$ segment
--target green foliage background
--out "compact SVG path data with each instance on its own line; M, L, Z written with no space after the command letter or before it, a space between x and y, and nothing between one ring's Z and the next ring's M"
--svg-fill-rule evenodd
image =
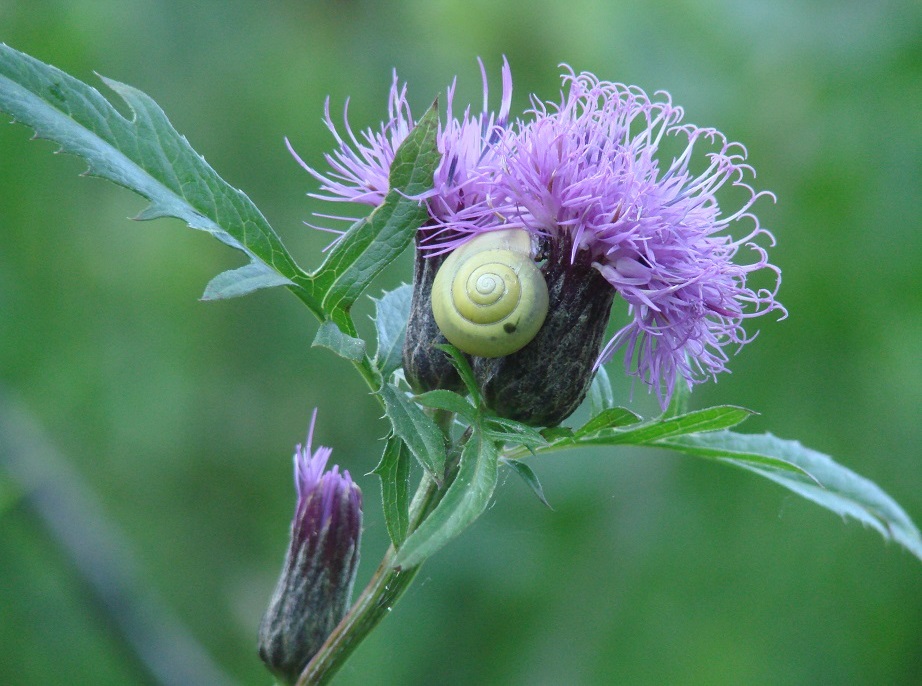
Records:
M393 66L408 83L417 115L458 73L460 102L480 103L479 54L498 95L501 54L512 62L517 112L527 106L527 93L557 97L560 62L650 90L667 89L695 123L715 126L747 145L760 187L775 191L779 203L760 203L759 215L780 241L772 260L785 270L781 298L792 314L783 324L768 323L719 383L696 388L691 407L731 402L761 411L743 429L799 439L883 486L919 524L922 519L922 220L922 8L912 2L624 2L341 2L156 2L140 0L0 1L0 39L95 85L93 70L147 91L223 177L251 195L302 265L315 266L329 237L301 225L319 205L303 195L317 187L284 150L285 135L309 164L319 165L332 140L320 122L326 96L337 113L348 96L354 126L376 126L383 116ZM281 564L293 502L289 457L315 405L320 407L317 436L360 481L367 502L362 583L387 544L373 476L386 428L378 407L345 361L309 345L318 325L297 301L279 289L215 304L197 300L210 277L242 263L236 253L172 220L131 224L144 201L103 181L81 179L82 161L54 156L48 142L30 142L26 128L2 126L0 141L0 388L20 398L97 493L113 521L127 534L142 577L240 683L269 683L255 652L255 630ZM416 586L340 674L341 684L685 684L922 683L922 569L910 555L750 474L663 452L601 449L543 457L534 465L555 511L546 510L514 477L500 487L494 507L468 532L427 563ZM140 683L140 679L51 544L0 475L0 683ZM387 289L410 277L409 259L379 281ZM646 415L656 404L638 387L631 408ZM609 371L626 404L631 392L612 364Z

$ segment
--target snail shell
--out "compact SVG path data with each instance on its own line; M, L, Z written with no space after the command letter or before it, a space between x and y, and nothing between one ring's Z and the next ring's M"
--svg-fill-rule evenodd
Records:
M478 235L451 253L437 272L432 289L432 307L435 320L445 338L463 352L480 357L502 357L518 351L533 339L543 324L548 310L548 291L544 276L532 258L532 243L530 233L521 229L507 229Z

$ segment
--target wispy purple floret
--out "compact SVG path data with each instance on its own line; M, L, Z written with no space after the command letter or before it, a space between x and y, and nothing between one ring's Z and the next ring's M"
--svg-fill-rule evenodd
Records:
M314 409L305 445L296 445L293 458L295 486L298 500L292 523L292 540L300 545L309 545L327 532L332 527L344 533L345 540L332 542L338 545L352 545L356 548L361 526L362 495L347 469L340 472L338 464L326 471L327 464L333 449L322 445L312 451L313 434L317 413ZM342 564L342 554L337 558L338 553L333 545L328 551L331 564Z
M362 518L362 495L347 470L340 471L338 466L325 470L333 449L322 446L312 450L313 432L316 418L316 409L312 416L306 443L296 447L293 460L297 500L288 550L282 572L260 628L259 639L259 655L270 669L289 683L293 683L348 610L358 563Z
M499 113L488 110L489 90L485 67L480 63L483 85L483 110L474 114L468 106L459 117L454 117L455 80L447 89L446 100L447 117L439 125L437 145L441 158L433 178L433 189L421 198L427 200L432 222L452 236L451 223L469 220L476 226L484 224L483 208L490 205L494 179L500 164L496 144L507 132L513 83L508 63L504 58L502 70L502 94ZM319 199L379 206L389 190L389 172L397 150L415 124L407 99L407 86L399 82L395 71L388 99L388 118L378 130L367 129L356 135L349 124L347 107L343 115L344 136L340 134L330 115L328 100L325 109L325 124L335 138L337 146L334 152L323 155L331 171L325 175L306 164L288 144L289 149L301 166L319 181L321 193L310 194ZM332 217L350 221L349 217Z
M755 239L773 246L774 238L749 210L759 197L773 194L755 191L748 180L756 174L746 162L746 149L714 129L682 124L683 112L664 91L651 98L640 88L598 80L593 74L567 72L562 76L566 93L559 104L534 101L533 109L504 144L502 172L496 177L492 206L480 223L459 223L454 239L441 245L453 249L477 233L498 228L522 227L539 236L567 238L573 263L587 258L627 303L632 321L618 332L603 349L598 362L605 361L622 348L626 371L655 389L662 405L667 405L680 376L689 386L726 370L727 346L741 346L751 340L743 328L744 320L775 310L787 314L776 299L781 274ZM721 209L715 194L727 184L745 192L742 204L728 212ZM755 290L747 285L748 274L765 269L772 275L772 288ZM679 140L677 156L668 156L660 150L671 136ZM747 220L751 223L741 238L732 237L729 230ZM752 257L746 264L733 262L743 247ZM495 218L492 227L484 218Z
M381 204L389 189L388 176L397 149L415 125L406 96L406 84L400 85L394 71L388 102L388 118L377 131L369 128L356 135L348 120L348 99L343 112L345 139L339 132L331 116L329 97L325 104L324 122L336 141L337 147L332 153L325 153L324 157L332 172L325 175L316 170L301 159L286 139L288 149L302 167L320 182L321 193L312 193L310 197L339 202L351 202L375 206Z

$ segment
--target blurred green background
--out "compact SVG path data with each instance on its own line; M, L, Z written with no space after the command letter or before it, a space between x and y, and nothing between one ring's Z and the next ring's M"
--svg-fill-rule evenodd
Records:
M777 193L778 203L760 202L759 215L780 241L771 258L785 271L781 297L792 315L784 322L761 321L762 333L732 364L733 373L695 390L693 407L732 402L761 411L743 429L799 439L878 483L922 524L922 221L922 7L918 2L705 0L607 3L590 0L349 2L86 0L0 0L0 40L96 85L94 71L147 91L223 177L251 195L302 265L315 265L328 238L301 225L319 205L303 195L317 187L284 150L283 136L314 166L332 143L320 120L327 93L336 112L350 96L350 120L360 129L382 120L392 67L407 81L417 114L458 74L460 102L480 103L479 55L498 94L501 55L512 63L517 112L531 93L557 98L561 61L608 79L669 91L694 123L715 126L747 145L760 187ZM366 491L366 527L359 583L367 579L387 544L374 467L386 428L378 407L345 361L309 347L317 323L282 289L222 303L197 301L212 275L243 263L235 252L173 220L130 223L144 202L107 182L77 177L85 166L17 126L0 126L0 389L20 402L100 499L111 522L125 533L139 577L240 684L270 683L255 653L255 630L281 564L293 502L289 458L314 406L320 406L317 434ZM545 510L518 480L506 477L485 517L426 565L417 584L341 673L340 684L922 684L922 565L897 547L745 472L661 452L602 449L543 458L534 464L555 510ZM0 684L101 684L146 683L12 483L0 473ZM646 414L655 404L640 388L634 394L612 364L619 400ZM410 278L408 257L374 291Z

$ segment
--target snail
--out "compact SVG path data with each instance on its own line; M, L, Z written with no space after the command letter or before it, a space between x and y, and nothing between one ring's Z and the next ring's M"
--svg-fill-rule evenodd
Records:
M451 253L437 272L432 289L432 310L437 325L447 340L463 352L476 356L492 358L505 356L520 350L534 338L543 324L548 311L548 290L544 276L532 257L532 239L527 231L520 229L506 229L480 234Z

